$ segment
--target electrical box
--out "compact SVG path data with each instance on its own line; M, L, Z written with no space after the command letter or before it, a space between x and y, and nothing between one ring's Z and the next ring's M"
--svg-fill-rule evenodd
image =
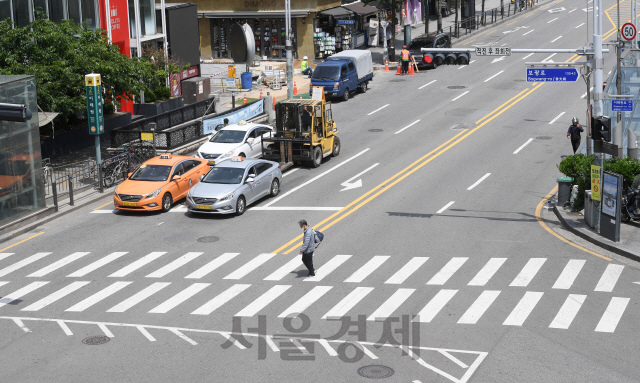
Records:
M182 94L184 97L184 104L191 104L209 98L210 93L210 78L204 77L194 77L182 81L181 85L182 87Z

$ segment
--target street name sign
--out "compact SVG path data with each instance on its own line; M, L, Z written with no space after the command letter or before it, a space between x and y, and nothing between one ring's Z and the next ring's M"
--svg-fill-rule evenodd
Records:
M612 100L612 111L622 111L620 112L629 111L633 111L633 100Z
M90 74L85 76L86 90L86 102L88 119L89 133L91 135L98 135L104 133L104 123L102 99L102 87L100 74Z
M624 39L628 41L631 41L635 39L637 31L636 32L636 27L631 23L626 23L622 26L621 30L621 34Z
M511 47L476 47L475 52L477 56L510 56L511 54Z
M526 78L527 82L576 82L579 76L577 69L573 68L531 68L526 71Z

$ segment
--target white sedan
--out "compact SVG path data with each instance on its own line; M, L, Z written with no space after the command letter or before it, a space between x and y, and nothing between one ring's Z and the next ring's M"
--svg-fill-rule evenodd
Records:
M212 166L228 159L234 156L239 156L247 158L257 158L261 157L262 153L261 141L263 133L272 131L272 128L268 126L241 121L237 124L229 125L214 133L210 139L197 150L195 157L207 159Z

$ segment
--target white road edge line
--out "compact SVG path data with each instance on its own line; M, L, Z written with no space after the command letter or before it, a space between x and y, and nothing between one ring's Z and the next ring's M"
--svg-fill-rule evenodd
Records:
M453 99L450 101L455 101L468 93L469 93L469 91L465 91L465 92Z
M487 82L499 75L503 73L505 71L503 70L485 80L484 82Z
M560 36L555 39L550 42L552 43L560 39L561 38L563 37L561 36Z
M524 34L523 35L523 36L528 34L534 31L534 29L533 29L529 31Z
M586 23L583 23L579 25L574 28L576 29L584 25Z
M367 148L341 163L309 180L306 182L294 188L273 200L263 207L269 207L283 198L318 179L327 174L335 170L354 159L365 153L371 149Z
M533 55L535 53L530 53L530 54L522 58L522 60L523 60Z
M434 80L418 88L419 89L421 89L437 81L438 80Z
M521 146L516 150L512 153L514 154L517 154L526 146L533 141L533 138L531 138L527 141Z
M491 173L487 173L472 185L468 188L467 189L467 190L471 190L481 183L484 180L491 175Z
M368 116L373 114L381 110L390 105L391 104L387 104L367 114Z
M561 117L566 113L564 112L561 113L556 117L552 120L551 120L549 124L553 124L554 123Z
M455 201L451 201L435 213L437 214L441 214L443 212L452 205L453 205Z
M417 120L407 126L394 133L395 134L397 134L403 131L421 121L419 120Z

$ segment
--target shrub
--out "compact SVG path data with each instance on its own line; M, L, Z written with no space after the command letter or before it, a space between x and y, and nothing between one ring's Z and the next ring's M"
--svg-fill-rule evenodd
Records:
M171 96L171 89L168 87L158 87L153 89L156 95L158 100L166 100L170 98Z
M152 103L156 101L157 100L157 96L153 90L149 90L144 93L145 99L145 103Z

